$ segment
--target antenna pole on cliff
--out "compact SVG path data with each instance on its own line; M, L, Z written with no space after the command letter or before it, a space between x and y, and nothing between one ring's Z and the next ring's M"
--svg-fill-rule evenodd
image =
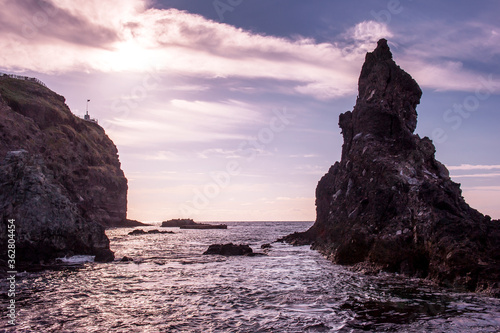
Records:
M86 114L88 117L88 104L90 101L90 99L87 99L86 110Z

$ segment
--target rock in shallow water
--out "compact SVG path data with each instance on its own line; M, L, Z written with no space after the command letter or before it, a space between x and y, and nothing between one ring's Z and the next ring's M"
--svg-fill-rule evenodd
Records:
M480 291L485 290L498 294L500 277L500 220L493 221L469 206L462 197L460 185L450 181L448 169L434 158L435 148L430 138L414 135L417 117L416 108L422 93L417 83L394 62L386 40L380 40L375 51L367 54L359 80L359 93L354 109L340 115L339 123L344 139L341 161L335 163L319 182L316 191L317 218L315 223L307 232L286 236L284 240L296 244L308 243L337 263L350 265L365 262L373 264L386 270L431 279L445 285Z
M141 229L136 229L128 233L128 235L137 235L156 234L172 234L175 232L169 231L160 231L156 229L145 231Z
M226 244L216 244L210 245L208 249L202 254L207 255L222 255L229 256L248 255L252 255L253 251L251 247L247 245L236 245L232 243Z

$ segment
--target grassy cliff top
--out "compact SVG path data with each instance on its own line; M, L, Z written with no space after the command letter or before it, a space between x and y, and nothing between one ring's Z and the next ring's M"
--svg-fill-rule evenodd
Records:
M33 119L42 128L48 127L51 123L68 122L72 117L71 112L65 102L65 98L57 94L46 87L32 81L11 78L4 76L0 76L0 94L12 110Z

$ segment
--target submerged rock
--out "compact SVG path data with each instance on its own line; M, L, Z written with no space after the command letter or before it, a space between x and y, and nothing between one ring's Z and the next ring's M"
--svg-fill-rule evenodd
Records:
M417 83L394 62L386 40L382 39L373 53L368 53L359 78L359 93L354 109L340 115L339 123L344 139L341 161L335 163L319 182L316 191L317 218L315 224L307 232L286 236L284 240L297 244L308 243L336 263L351 265L365 262L388 271L432 279L444 285L479 291L484 290L498 293L500 278L500 221L490 219L469 206L462 197L460 186L452 181L445 166L435 159L435 147L430 139L413 134L417 123L416 108L422 93Z

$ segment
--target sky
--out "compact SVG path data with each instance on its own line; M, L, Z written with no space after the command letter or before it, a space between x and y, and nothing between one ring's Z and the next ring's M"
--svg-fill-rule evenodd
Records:
M342 140L338 123L338 115L353 108L357 93L357 81L366 52L373 51L379 38L387 38L395 61L418 82L423 91L418 113L417 135L431 137L436 147L436 158L447 166L454 181L460 183L466 201L484 214L500 219L500 65L500 2L386 0L382 1L281 0L0 0L0 72L38 77L51 89L64 96L73 114L84 115L88 98L89 115L97 119L118 148L122 167L128 180L128 218L144 221L159 221L182 217L205 221L315 221L315 189L318 181L340 157Z

